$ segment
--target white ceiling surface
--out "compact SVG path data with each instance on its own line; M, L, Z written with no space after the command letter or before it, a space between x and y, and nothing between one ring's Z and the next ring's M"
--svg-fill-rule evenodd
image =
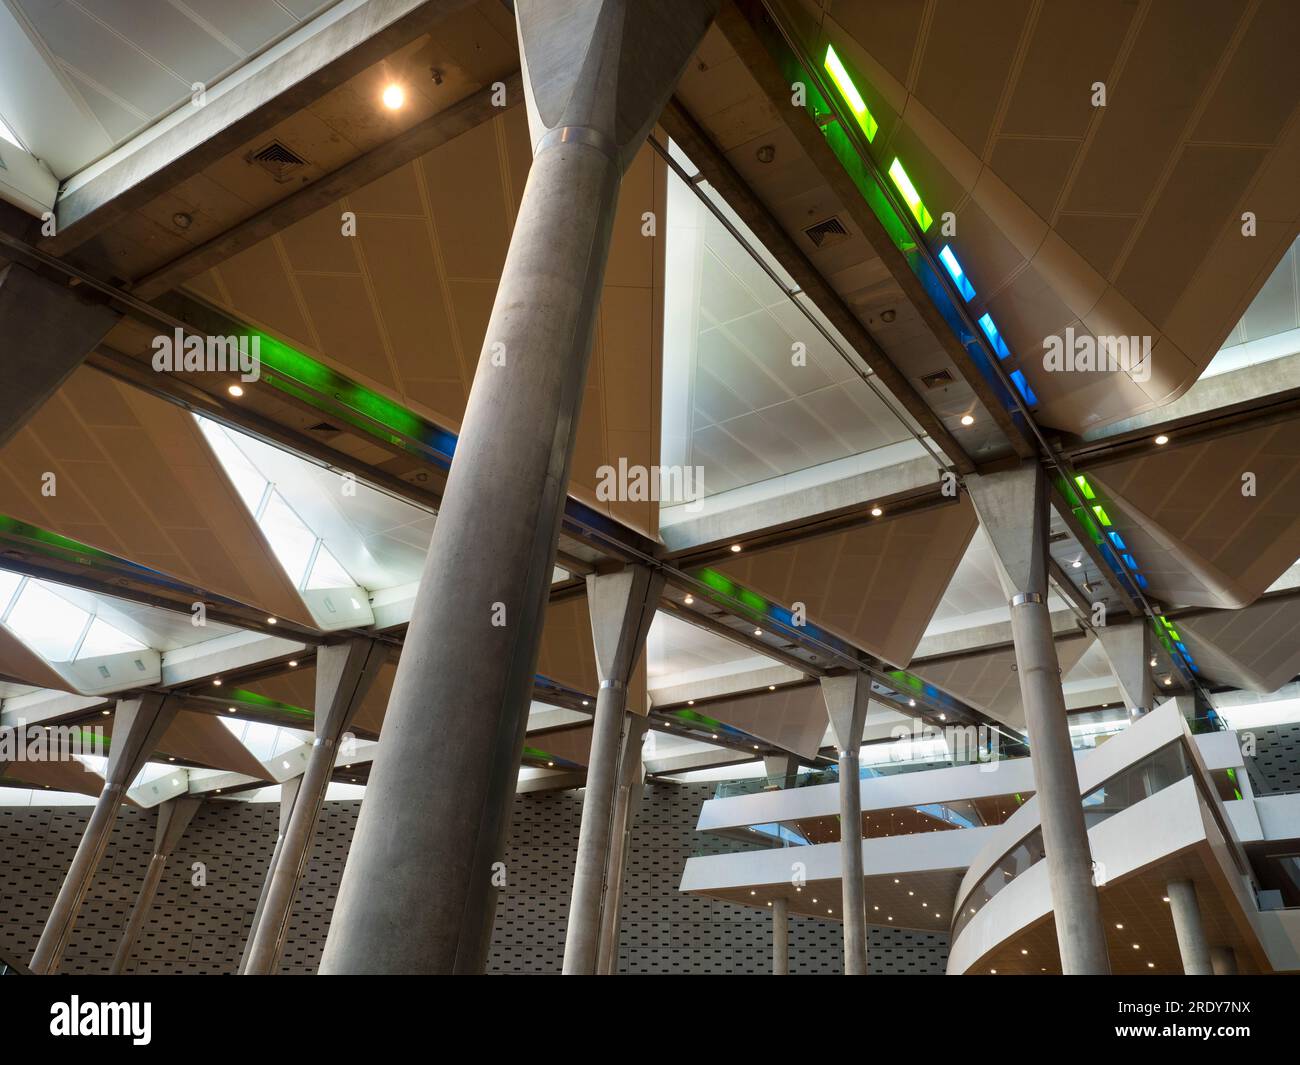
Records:
M665 321L663 466L703 466L704 494L711 495L910 439L908 427L872 390L751 255L674 173L669 183ZM796 366L792 359L795 343L806 345L806 363Z
M278 491L308 528L318 535L350 576L368 590L377 591L417 582L420 578L436 518L428 511L241 433L230 432L243 455Z
M1279 263L1252 302L1223 345L1224 349L1259 340L1300 327L1300 238L1283 255Z
M780 664L766 656L753 654L746 647L660 611L655 616L647 637L647 675L653 689L772 667Z
M0 0L0 120L60 179L75 173L190 99L195 81L209 87L312 17L332 6L337 0Z

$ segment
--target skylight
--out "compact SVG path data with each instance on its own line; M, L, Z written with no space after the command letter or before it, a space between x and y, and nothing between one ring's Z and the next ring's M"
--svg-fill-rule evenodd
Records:
M60 595L57 586L7 571L0 571L0 621L32 650L51 663L66 662L144 649L144 644L122 632L103 619Z
M23 150L23 147L15 135L6 124L2 118L0 118L0 138L18 148Z

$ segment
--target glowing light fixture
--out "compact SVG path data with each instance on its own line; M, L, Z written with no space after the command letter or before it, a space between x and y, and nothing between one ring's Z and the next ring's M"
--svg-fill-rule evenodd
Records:
M882 508L877 505L872 507L870 511L871 516L876 517L882 516L883 512Z
M228 386L228 393L232 396L237 398L242 396L244 394L244 390L239 384L232 384Z
M924 233L932 225L932 218L910 178L896 156L889 169L889 175Z
M401 108L405 101L405 91L401 86L395 83L391 83L383 90L382 99L384 106L390 110L397 110Z
M1155 437L1154 443L1158 445L1166 445L1169 441L1169 436L1162 434Z
M1028 384L1026 376L1022 370L1017 369L1011 372L1010 376L1013 383L1016 387L1027 405L1031 406L1036 405L1038 401L1036 395Z
M828 45L824 63L824 67L831 77L841 95L848 104L868 141L873 141L878 129L878 125L834 49Z
M960 422L963 426L969 426L974 424L975 419L972 415L968 414L961 417Z
M969 302L975 295L975 291L952 250L950 245L946 245L939 251L939 258L952 279L954 284L962 296L964 300Z

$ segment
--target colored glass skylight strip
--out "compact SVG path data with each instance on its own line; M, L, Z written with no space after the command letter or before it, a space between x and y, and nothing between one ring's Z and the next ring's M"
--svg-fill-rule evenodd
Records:
M948 272L954 284L965 301L969 302L976 294L972 284L968 278L952 250L950 245L946 245L939 251L939 258Z
M824 65L842 96L848 104L868 141L873 141L878 129L878 124L870 112L864 100L832 46L828 45Z
M1010 353L1008 346L1001 336L999 331L990 314L986 313L978 319L978 323L1000 359L1006 359Z
M914 185L899 159L895 157L889 169L889 175L915 218L922 232L927 231L931 225L933 220Z
M1027 405L1032 406L1036 405L1038 401L1036 395L1028 383L1026 376L1022 370L1017 369L1011 372L1010 377L1016 387Z

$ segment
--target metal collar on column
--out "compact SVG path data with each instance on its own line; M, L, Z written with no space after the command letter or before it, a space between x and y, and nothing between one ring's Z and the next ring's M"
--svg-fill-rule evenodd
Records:
M618 156L618 147L610 136L592 126L573 126L567 125L551 129L540 138L534 149L534 158L550 148L563 144L581 144L596 150L612 161L616 161Z

